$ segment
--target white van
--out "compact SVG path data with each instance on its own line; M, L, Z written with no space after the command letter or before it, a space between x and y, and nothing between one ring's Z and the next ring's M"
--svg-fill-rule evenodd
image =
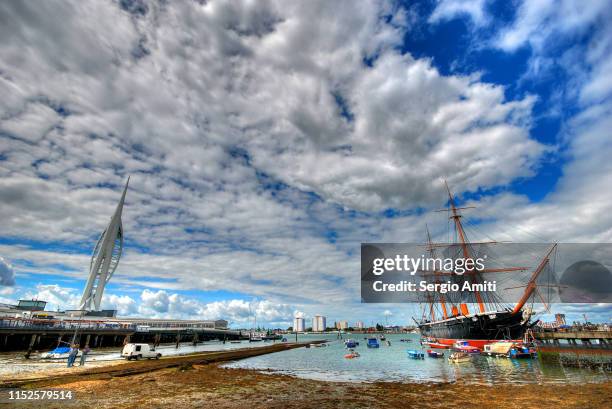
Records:
M152 350L148 344L134 343L129 343L124 346L121 355L122 357L128 360L136 359L137 360L145 358L150 359L159 359L163 354L156 352L153 348Z

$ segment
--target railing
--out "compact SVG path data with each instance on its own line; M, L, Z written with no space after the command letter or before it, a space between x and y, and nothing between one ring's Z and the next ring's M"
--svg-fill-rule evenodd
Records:
M136 325L132 325L120 324L122 325L88 322L63 321L51 320L48 321L44 320L11 319L10 319L0 319L0 329L50 330L89 330L93 329L98 330L136 331Z

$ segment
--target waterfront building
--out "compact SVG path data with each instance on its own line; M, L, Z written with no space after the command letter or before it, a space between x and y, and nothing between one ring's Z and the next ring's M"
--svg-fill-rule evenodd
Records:
M304 332L305 330L305 319L301 317L295 317L294 320L293 326L293 330L296 332Z
M146 331L173 328L213 329L220 330L228 330L228 321L222 319L214 320L193 320L171 319L158 319L134 317L135 318L116 318L112 321L115 322L128 323L132 325L136 325L139 329Z
M14 308L18 310L31 311L44 311L46 306L46 301L37 300L31 299L33 300L25 300L23 299L18 301L18 304Z
M342 320L337 322L336 327L339 330L346 330L348 327L348 321L344 320Z
M312 331L315 332L321 332L325 331L326 327L326 317L318 314L313 317L312 322Z
M107 227L102 233L95 246L91 260L90 265L89 277L79 305L79 310L89 311L92 310L96 311L100 310L100 306L104 290L106 285L109 281L117 267L123 250L123 230L121 217L129 182L129 177L119 202L113 214Z
M356 328L359 329L364 329L365 327L364 323L362 322L364 321L357 321L356 324Z

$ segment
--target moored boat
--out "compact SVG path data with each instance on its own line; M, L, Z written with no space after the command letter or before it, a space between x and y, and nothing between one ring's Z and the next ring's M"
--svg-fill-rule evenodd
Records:
M469 354L462 352L452 352L454 353L450 354L448 358L449 362L457 363L468 362L471 360L471 356Z
M528 358L526 359L534 358L537 354L536 349L532 348L525 344L517 343L511 348L507 354L508 358Z
M40 357L42 359L67 359L69 355L70 349L69 347L58 347L50 351L41 354Z
M377 338L368 338L367 343L367 347L370 348L379 348L380 346Z
M349 349L349 353L345 354L344 357L344 358L349 359L353 359L359 357L360 355L358 352L351 349L350 351Z
M469 354L480 354L480 349L476 347L469 345L469 342L465 340L459 340L454 343L452 348L454 351L463 352Z
M346 348L354 348L358 346L359 346L359 342L356 341L352 339L347 339L344 343Z
M483 349L483 354L490 356L506 356L515 343L511 341L498 341L485 345Z
M444 353L442 352L436 351L429 349L431 350L427 350L427 353L429 357L434 358L440 358L444 357Z
M420 351L416 350L407 350L408 357L414 359L424 359L424 353Z

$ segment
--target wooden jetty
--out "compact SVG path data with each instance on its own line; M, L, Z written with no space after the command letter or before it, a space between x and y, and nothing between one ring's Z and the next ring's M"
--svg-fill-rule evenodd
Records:
M537 342L538 355L542 361L556 361L566 365L577 366L602 367L608 370L612 370L612 331L590 330L561 330L557 331L546 331L534 332L533 335Z

